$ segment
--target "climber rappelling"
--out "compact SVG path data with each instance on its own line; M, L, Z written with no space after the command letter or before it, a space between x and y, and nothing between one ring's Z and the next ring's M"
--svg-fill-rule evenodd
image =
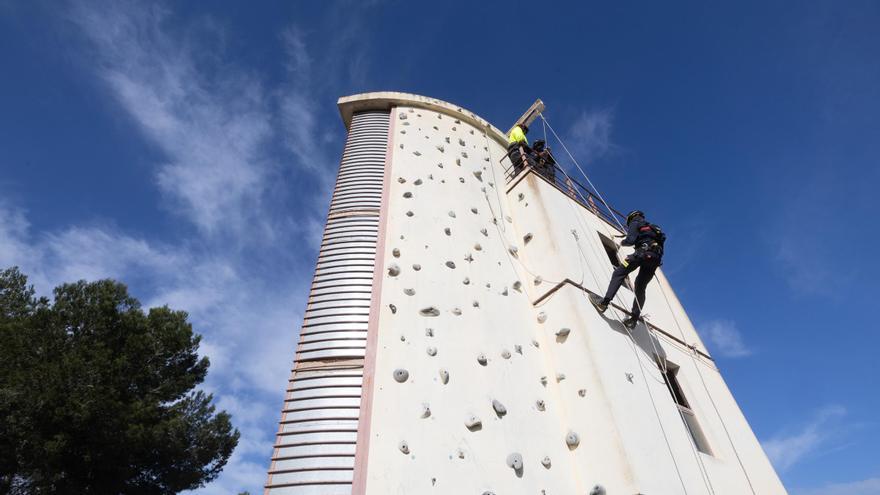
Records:
M635 251L624 259L614 271L604 298L593 294L589 296L590 301L600 313L604 313L625 279L631 272L640 269L635 281L634 293L636 297L632 307L631 316L622 322L626 327L631 329L635 327L638 321L645 302L645 292L647 285L653 277L656 270L662 263L663 250L666 236L659 227L646 221L644 213L638 210L634 210L627 215L627 233L620 246L634 246Z

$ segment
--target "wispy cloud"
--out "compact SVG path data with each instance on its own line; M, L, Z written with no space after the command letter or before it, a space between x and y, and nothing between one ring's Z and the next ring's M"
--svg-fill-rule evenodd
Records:
M880 495L880 478L875 477L857 481L845 482L828 484L818 488L796 490L792 492L797 495Z
M763 448L774 465L780 470L785 470L814 454L821 449L826 449L835 441L842 430L837 422L847 414L846 407L838 405L831 405L823 408L816 413L811 420L796 430L779 434L768 440L762 442Z
M710 349L724 357L736 358L748 356L752 354L752 350L745 345L742 336L735 323L730 320L719 319L706 322L699 327L699 332L702 337L707 340Z
M566 140L572 152L581 164L589 164L617 148L611 140L614 116L613 110L609 108L583 111L566 132Z

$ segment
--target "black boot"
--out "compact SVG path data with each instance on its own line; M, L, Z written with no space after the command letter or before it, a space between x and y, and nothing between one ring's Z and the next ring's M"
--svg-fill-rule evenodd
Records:
M638 322L638 318L634 317L631 316L623 321L624 326L629 329L631 330L635 328Z
M604 313L607 309L609 303L602 298L597 295L589 294L588 299L594 306L600 314Z

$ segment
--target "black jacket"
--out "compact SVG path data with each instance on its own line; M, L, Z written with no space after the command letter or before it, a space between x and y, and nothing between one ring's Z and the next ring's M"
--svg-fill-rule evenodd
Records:
M659 242L659 247L657 253L662 255L663 244L665 237L660 239L654 229L649 227L652 225L646 221L644 217L635 217L627 226L627 234L621 243L622 246L636 246L637 250L645 243Z

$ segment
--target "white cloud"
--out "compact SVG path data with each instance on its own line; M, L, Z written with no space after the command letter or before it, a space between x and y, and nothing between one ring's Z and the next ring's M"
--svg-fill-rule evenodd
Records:
M797 495L880 495L880 478L868 478L868 479L857 481L836 483L828 484L819 488L797 490L793 492Z
M847 413L846 409L839 405L830 405L817 412L811 420L797 431L780 434L768 440L762 442L763 448L774 465L778 469L783 471L814 454L821 449L828 448L829 444L835 439L840 430L835 423Z
M612 109L599 109L590 111L584 111L571 126L567 133L566 140L572 152L582 165L587 165L616 148L611 139L614 115Z
M744 357L752 354L752 350L747 347L743 341L742 336L733 321L720 319L710 321L700 326L699 331L700 335L708 341L710 349L722 356L731 358Z

